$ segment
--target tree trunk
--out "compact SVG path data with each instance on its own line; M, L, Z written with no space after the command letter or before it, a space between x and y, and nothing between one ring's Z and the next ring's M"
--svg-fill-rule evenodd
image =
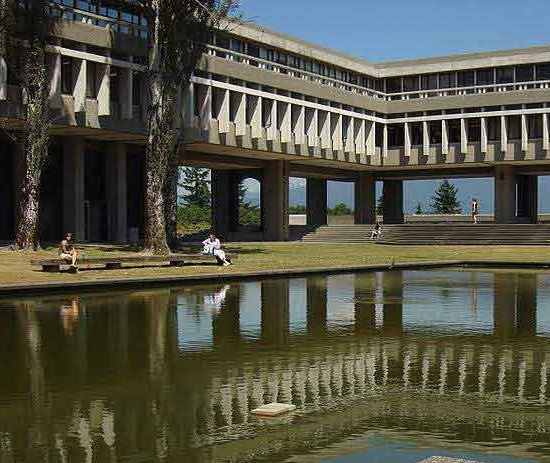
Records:
M170 154L165 182L164 198L165 218L167 241L171 248L175 247L177 240L177 202L178 196L177 192L179 176L179 150L181 145L179 141L176 141L174 148Z

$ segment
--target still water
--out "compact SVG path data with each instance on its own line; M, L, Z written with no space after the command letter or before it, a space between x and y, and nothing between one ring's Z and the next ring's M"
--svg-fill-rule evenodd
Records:
M414 463L434 455L459 456L490 463L550 462L550 427L548 377L550 373L550 272L458 270L401 271L308 277L137 291L76 294L0 300L0 462L239 462ZM281 419L260 420L249 416L251 408L273 401L296 403L298 411Z

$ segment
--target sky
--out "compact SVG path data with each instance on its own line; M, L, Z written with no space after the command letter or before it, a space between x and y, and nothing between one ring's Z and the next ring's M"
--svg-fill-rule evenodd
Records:
M245 20L277 30L287 34L373 62L378 62L439 56L461 53L516 48L550 44L550 0L391 0L387 1L363 0L341 0L337 1L321 0L242 0L242 10ZM458 188L458 197L467 206L472 196L479 197L481 212L493 212L493 183L491 179L453 181ZM412 212L419 201L426 208L439 181L415 181L406 183L404 204L407 212ZM329 186L329 204L337 203L342 199L351 206L353 195L349 185L334 183ZM550 178L544 176L539 182L540 198L550 193ZM550 212L550 206L539 200L539 211Z

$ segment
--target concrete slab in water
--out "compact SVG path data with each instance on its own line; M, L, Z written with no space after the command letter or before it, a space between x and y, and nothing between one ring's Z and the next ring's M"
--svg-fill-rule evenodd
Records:
M263 416L275 416L295 410L296 406L291 404L273 403L263 405L260 407L252 410L251 413L256 415Z
M435 456L425 460L419 463L481 463L470 460L466 460L447 457L441 457Z

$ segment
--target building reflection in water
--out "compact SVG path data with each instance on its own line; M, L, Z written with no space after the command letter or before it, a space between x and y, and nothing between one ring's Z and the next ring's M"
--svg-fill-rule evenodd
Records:
M454 433L454 440L474 449L480 441L517 442L503 447L501 452L526 457L524 442L549 441L550 421L546 412L550 327L537 322L537 311L550 306L538 292L549 280L547 275L499 272L479 274L480 297L488 287L492 293L492 332L480 324L486 305L471 314L471 287L464 290L460 283L473 279L468 272L449 272L442 276L453 283L445 299L422 285L428 273L395 271L382 274L363 273L344 280L329 276L312 276L292 285L286 278L240 284L82 296L3 301L0 306L0 360L4 370L0 382L0 461L159 461L211 462L240 457L245 447L227 444L249 436L248 450L271 450L271 441L280 443L286 434L276 427L270 440L259 438L266 431L248 418L250 409L268 401L293 402L306 412L325 410L328 415L320 414L306 426L298 420L295 424L312 443L337 440L370 427L399 428L418 435L430 435L443 424ZM462 324L435 326L429 319L435 311ZM528 451L530 457L550 457L550 448L542 446ZM350 310L347 318L342 318L338 300ZM376 321L377 306L383 312L382 324ZM303 292L303 297L289 298L290 291ZM305 307L290 307L297 300L305 301Z

